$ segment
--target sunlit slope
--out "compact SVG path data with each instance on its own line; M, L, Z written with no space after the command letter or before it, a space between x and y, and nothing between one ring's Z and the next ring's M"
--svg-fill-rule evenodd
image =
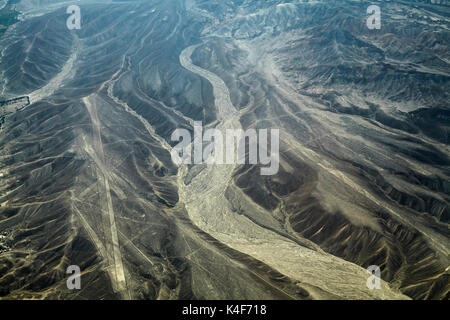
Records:
M448 143L448 17L445 7L426 6L416 9L400 4L386 4L382 30L370 31L365 27L366 7L346 0L341 7L326 3L279 3L275 1L124 1L108 3L81 1L82 30L67 31L65 5L54 3L54 8L23 0L24 19L0 40L3 50L0 67L3 97L29 96L31 105L8 117L0 139L0 230L7 251L0 253L0 294L1 298L94 299L405 299L448 299L449 148ZM280 128L281 166L277 175L262 177L258 166L175 166L170 157L172 131L178 128L192 129L194 120L216 128ZM66 267L75 264L83 270L81 291L69 291L66 286ZM368 290L366 268L374 264L382 267L382 290ZM398 19L403 13L413 16L412 20Z

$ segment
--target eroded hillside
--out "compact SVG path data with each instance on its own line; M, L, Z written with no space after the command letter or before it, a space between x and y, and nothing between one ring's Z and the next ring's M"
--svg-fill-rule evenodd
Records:
M30 105L7 116L0 137L0 298L83 299L448 299L449 285L450 153L449 142L449 11L447 6L404 2L382 3L382 29L370 30L366 25L368 3L349 1L232 1L80 1L82 29L68 31L66 5L61 2L20 1L21 19L1 37L1 94L4 100L28 96ZM260 165L177 165L171 160L172 133L181 127L192 132L196 121L211 129L280 129L280 171L272 176L260 175ZM82 269L82 289L75 292L66 288L66 267L77 264ZM366 285L369 265L381 266L383 283L381 290L370 290Z

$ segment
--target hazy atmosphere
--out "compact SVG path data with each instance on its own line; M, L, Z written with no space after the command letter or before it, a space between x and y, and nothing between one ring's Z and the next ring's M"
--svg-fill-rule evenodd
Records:
M377 299L449 300L450 281L450 1L191 0L120 0L116 1L0 0L0 299L243 300Z

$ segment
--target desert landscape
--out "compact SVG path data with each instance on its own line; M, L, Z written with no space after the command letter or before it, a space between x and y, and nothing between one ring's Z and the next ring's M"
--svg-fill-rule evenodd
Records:
M151 300L258 299L331 299L448 300L450 287L450 5L448 1L379 1L382 27L370 30L367 25L369 1L231 0L84 0L71 2L52 0L0 1L0 18L8 17L0 43L0 299L146 299ZM193 133L195 122L217 131L279 129L279 171L273 175L261 175L261 164L177 164L172 160L173 132L181 128ZM81 268L81 290L68 290L66 269L73 264ZM81 28L69 30L67 7L74 4L80 8ZM368 267L375 265L381 269L381 289L367 287Z

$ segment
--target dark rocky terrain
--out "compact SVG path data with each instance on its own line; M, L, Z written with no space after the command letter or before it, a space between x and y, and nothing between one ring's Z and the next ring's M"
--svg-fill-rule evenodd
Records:
M450 12L448 1L381 1L382 19L381 30L369 30L366 25L368 2L352 1L213 0L81 1L82 29L67 30L67 4L62 1L22 0L13 5L22 15L0 38L0 101L28 96L30 105L8 113L0 134L0 299L444 299L449 300L450 144ZM176 166L171 159L171 134L177 127L192 130L194 120L213 128L280 128L280 171L274 176L261 176L259 165ZM70 291L66 286L68 265L79 265L82 271L82 290ZM366 288L369 265L381 266L383 283L381 291Z

